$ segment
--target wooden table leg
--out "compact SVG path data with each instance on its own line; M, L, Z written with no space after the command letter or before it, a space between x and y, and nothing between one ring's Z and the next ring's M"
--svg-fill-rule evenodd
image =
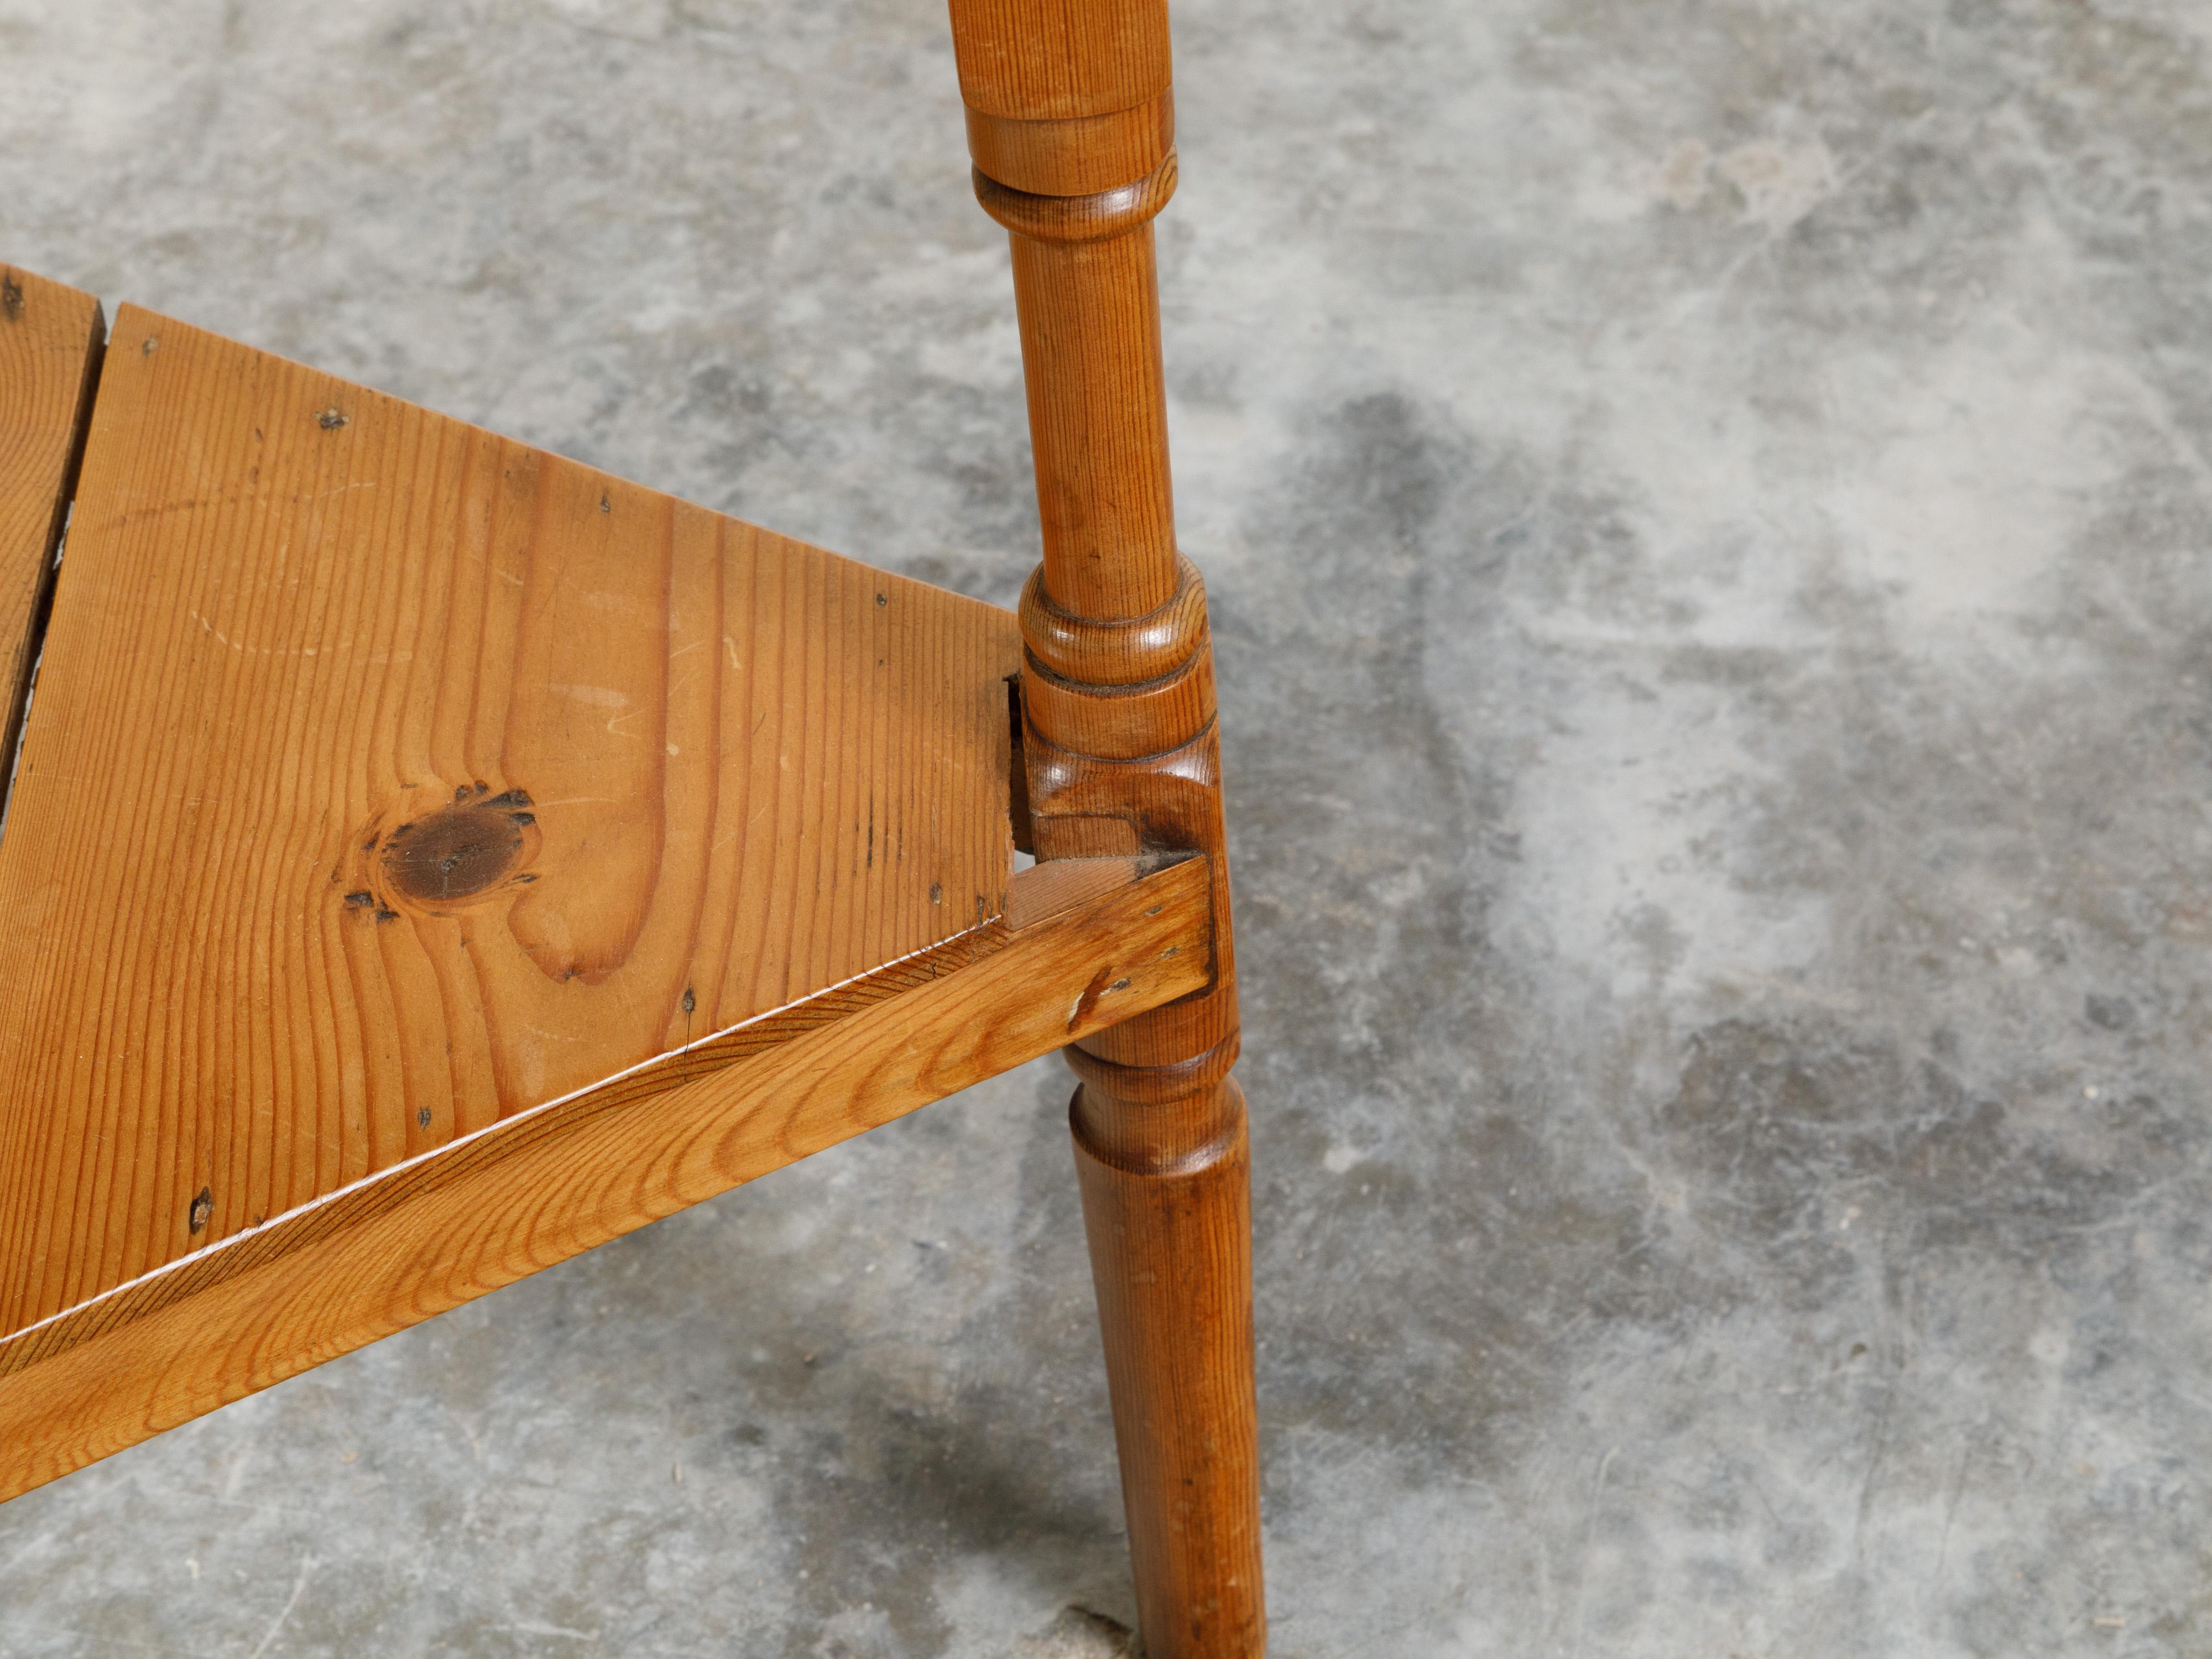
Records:
M1095 1066L1079 1061L1086 1077L1071 1112L1112 1398L1142 1626L1151 1654L1255 1656L1264 1650L1253 1378L1248 1139L1243 1092L1232 1078L1217 1079L1180 1097L1161 1100L1162 1073L1135 1072L1126 1085L1154 1097L1132 1100L1094 1081Z
M1195 851L1209 859L1216 921L1209 988L1098 1033L1067 1052L1081 1080L1071 1113L1109 1378L1143 1633L1152 1659L1249 1659L1265 1651L1251 1308L1249 1151L1243 1094L1231 1078L1238 1031L1211 644L1201 580L1175 544L1152 223L1176 183L1164 0L951 0L978 199L1010 232L1043 538L1043 562L1022 598L1024 744L1034 848L1039 859Z

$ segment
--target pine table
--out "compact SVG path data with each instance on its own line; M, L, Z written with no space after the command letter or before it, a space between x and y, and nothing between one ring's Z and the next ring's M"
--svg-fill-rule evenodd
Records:
M1154 1659L1263 1651L1250 1313L1249 1189L1212 675L1202 584L1174 542L1151 224L1176 182L1166 13L1158 0L953 0L953 26L979 201L1010 233L1043 533L1042 563L1012 612L894 576L148 312L0 267L0 684L15 768L0 833L0 1499L1054 1049L1064 1048L1081 1080L1071 1108L1145 1637Z

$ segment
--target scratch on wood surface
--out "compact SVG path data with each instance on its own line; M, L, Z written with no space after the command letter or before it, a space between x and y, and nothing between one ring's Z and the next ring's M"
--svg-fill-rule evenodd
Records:
M214 883L208 966L237 988L237 1015L211 1042L160 1048L169 940L125 932L148 994L40 996L51 1052L114 1054L33 1162L0 1158L0 1212L42 1204L51 1175L82 1145L163 1158L162 1113L198 1113L232 1161L171 1168L158 1224L133 1231L127 1191L87 1188L82 1291L27 1289L0 1275L0 1306L45 1319L67 1295L95 1296L222 1244L398 1161L425 1139L477 1127L406 1082L454 1076L453 1099L515 1106L566 1097L680 1036L696 1067L706 1030L939 945L978 896L1003 888L1003 799L990 763L1005 744L1003 716L947 687L996 688L1019 654L1015 618L920 589L891 591L892 635L874 599L886 580L805 545L736 525L635 556L597 509L605 484L583 469L173 325L161 325L159 364L119 363L110 392L138 413L95 433L81 492L71 604L106 617L100 647L68 664L58 695L114 709L130 775L171 777L153 804L176 823L167 837L56 836L49 857L11 871L0 905L22 927L49 884L71 915L97 919L143 881L198 880L204 847L251 848L283 880ZM25 752L24 797L68 805L85 770L61 747ZM316 1066L356 1006L389 1067ZM0 1091L0 1129L45 1108L36 1085L12 1077ZM179 757L163 752L175 707L220 712ZM270 1103L252 1068L289 1055L303 1091ZM173 1236L204 1179L227 1185L197 1235ZM162 605L135 573L173 565L192 579ZM544 800L491 817L515 773ZM154 319L126 307L118 343L154 338ZM370 423L363 434L317 429L325 408ZM582 674L600 696L593 708L553 690ZM885 677L882 637L913 638ZM940 969L925 963L881 982L896 989ZM26 277L27 324L40 321L41 291ZM607 962L635 963L620 981L592 978ZM406 810L361 817L388 791ZM1038 1016L1054 1027L1070 1004L1055 996ZM1070 1000L1097 962L1071 965ZM665 498L625 493L623 515ZM345 503L390 481L383 503ZM123 505L169 510L126 521Z
M313 658L323 653L323 647L311 646L287 648L249 645L243 641L233 640L214 626L210 620L195 610L188 610L188 615L201 626L205 632L228 648L240 653L278 657L293 657ZM351 649L353 641L345 640L329 647L331 653Z

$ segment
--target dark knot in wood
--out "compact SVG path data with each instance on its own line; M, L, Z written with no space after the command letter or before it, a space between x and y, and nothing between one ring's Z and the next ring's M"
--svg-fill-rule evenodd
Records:
M506 882L526 860L526 834L537 822L526 791L514 790L495 796L464 787L452 804L398 827L385 840L381 854L382 872L392 891L419 905L435 906L476 897Z

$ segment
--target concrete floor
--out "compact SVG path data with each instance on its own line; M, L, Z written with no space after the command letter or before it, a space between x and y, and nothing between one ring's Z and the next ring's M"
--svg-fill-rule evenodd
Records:
M1183 191L1160 225L1182 523L1214 595L1235 824L1255 1137L1265 1494L1276 1654L1776 1659L2212 1653L2212 1133L2204 1073L2212 1042L2212 9L2198 0L1177 0ZM878 562L1009 602L1035 553L1004 244L969 198L945 17L935 0L11 1L0 6L0 258L191 319ZM0 1510L0 1655L1107 1656L1133 1611L1057 1065L1023 1071L148 1444Z

